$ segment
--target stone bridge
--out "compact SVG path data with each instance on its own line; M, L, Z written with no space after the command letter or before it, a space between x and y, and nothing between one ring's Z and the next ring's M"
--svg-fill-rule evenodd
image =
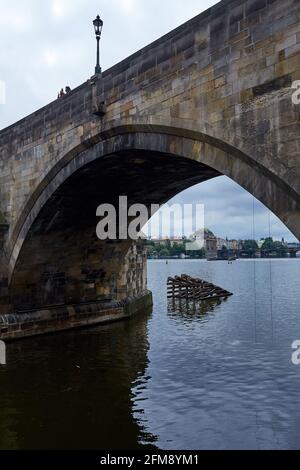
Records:
M129 203L163 203L187 187L220 175L227 175L252 194L277 215L296 236L300 238L300 106L292 101L294 81L300 80L300 2L296 0L224 0L98 76L93 77L63 98L57 100L0 132L0 312L5 313L21 312L51 307L115 301L122 302L142 296L146 291L146 261L142 247L129 241L101 242L96 237L96 209L100 203L117 203L118 195L127 195Z

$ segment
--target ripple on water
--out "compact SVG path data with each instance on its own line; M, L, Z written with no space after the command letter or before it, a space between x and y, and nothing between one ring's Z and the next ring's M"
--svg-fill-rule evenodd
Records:
M38 338L8 345L8 365L0 370L0 448L34 448L102 449L135 448L146 444L164 449L294 449L300 448L300 368L291 364L291 343L300 337L300 260L286 260L258 261L254 269L253 261L241 261L229 265L225 262L179 261L164 262L149 261L149 286L154 295L154 310L152 315L141 315L132 321L91 329ZM174 308L168 304L166 296L166 277L183 273L204 278L233 292L234 296L227 300L203 306L199 310Z

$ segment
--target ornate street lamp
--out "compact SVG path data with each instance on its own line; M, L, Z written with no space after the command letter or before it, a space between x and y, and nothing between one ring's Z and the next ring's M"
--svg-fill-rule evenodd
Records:
M98 14L96 18L93 22L94 27L96 36L97 44L97 63L95 69L95 74L101 74L100 59L100 49L99 44L101 36L103 26L103 22Z

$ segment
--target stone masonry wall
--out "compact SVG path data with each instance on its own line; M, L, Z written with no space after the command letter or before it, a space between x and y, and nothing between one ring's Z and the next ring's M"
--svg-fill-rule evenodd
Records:
M126 242L100 242L83 233L76 236L76 243L72 240L71 246L66 246L66 242L62 234L56 234L47 239L43 237L29 241L19 260L11 288L13 295L11 299L11 307L2 306L2 312L12 312L36 309L45 306L65 305L104 301L120 301L131 297L135 297L147 290L146 253L143 244ZM43 244L43 249L39 249L39 244Z
M244 186L267 205L283 220L296 236L300 237L300 106L292 102L293 83L300 78L300 2L296 0L224 0L105 72L102 79L92 79L61 100L57 100L12 126L0 132L0 213L10 227L4 238L1 262L2 279L0 285L5 296L7 281L7 264L15 245L24 243L19 234L25 220L29 226L32 221L31 208L41 193L47 193L48 186L57 172L63 158L65 165L81 152L92 149L96 143L124 133L148 132L167 133L175 138L171 153L183 155L182 143L178 137L186 138L189 131L200 144L194 147L197 161L210 164L204 144L208 144L229 155L228 164L222 172ZM106 105L106 114L101 116L95 114L103 100ZM212 168L219 170L219 160L214 155L211 160ZM282 209L288 205L290 210Z
M103 75L103 81L88 81L64 99L54 102L12 126L0 132L0 209L10 225L10 233L30 195L44 179L56 162L75 148L77 153L93 143L93 137L116 126L131 126L140 124L163 125L180 129L190 129L207 134L244 152L270 170L299 194L300 184L298 159L299 151L299 107L293 105L291 83L300 78L300 4L298 0L224 0L213 7L107 71ZM103 120L93 114L93 109L102 99L106 102L107 112Z

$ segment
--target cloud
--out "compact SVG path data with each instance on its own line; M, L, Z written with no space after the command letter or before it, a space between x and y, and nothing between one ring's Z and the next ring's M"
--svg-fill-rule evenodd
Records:
M190 204L203 203L205 211L205 226L209 228L218 236L231 239L249 239L253 238L257 239L264 238L271 236L275 239L281 239L283 237L288 241L295 241L295 238L279 219L273 214L259 201L233 181L223 176L194 186L181 193L168 202L169 205L176 204ZM182 231L182 220L180 219L175 222L175 235L181 235ZM155 223L156 231L159 231Z
M7 126L44 105L55 97L58 89L68 83L73 88L86 80L93 74L95 65L95 41L92 22L96 15L100 14L104 21L104 28L101 43L101 68L106 69L157 38L215 2L215 0L203 0L199 6L199 0L172 0L163 1L157 0L90 0L42 0L13 0L9 2L0 0L0 80L6 80L8 95L6 106L1 108L0 128ZM38 82L34 88L30 84ZM35 79L40 77L40 83Z
M57 64L58 60L58 55L56 51L52 49L46 49L43 54L43 60L46 65L46 66L51 67L55 66Z
M17 33L25 33L31 31L33 27L33 19L31 15L28 10L23 7L15 9L13 3L5 7L0 4L0 20L1 36L8 32L12 40L12 34Z
M64 1L65 0L53 0L52 5L52 13L55 18L63 18L66 12L66 5Z
M135 0L118 0L118 2L117 2L122 9L123 9L123 11L129 15L135 14L139 8L139 5L137 1Z

